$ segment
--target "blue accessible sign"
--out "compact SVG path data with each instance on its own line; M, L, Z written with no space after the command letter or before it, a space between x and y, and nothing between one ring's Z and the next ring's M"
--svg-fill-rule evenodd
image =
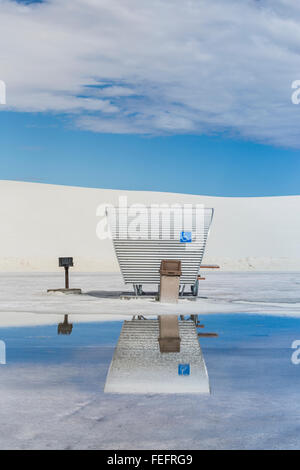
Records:
M190 374L190 364L178 364L178 375L185 376L189 376Z
M192 232L188 231L182 231L180 235L180 242L183 243L191 243L192 241Z

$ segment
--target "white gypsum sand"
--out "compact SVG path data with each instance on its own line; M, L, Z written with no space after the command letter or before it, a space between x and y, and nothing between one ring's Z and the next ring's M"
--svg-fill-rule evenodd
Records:
M142 203L148 205L155 203L201 203L216 210L208 242L204 262L218 263L226 270L285 270L300 270L300 196L248 198L227 198L165 193L97 189L8 181L0 181L0 196L2 202L0 206L1 225L0 270L4 272L11 271L31 271L58 272L57 261L58 256L73 256L75 263L74 271L85 272L115 272L119 271L111 240L99 240L96 235L96 228L101 218L97 215L97 207L104 203L117 205L119 196L127 196L129 205L133 203Z
M143 315L154 318L162 314L200 314L233 314L244 313L296 317L300 317L300 273L240 272L206 272L206 281L200 281L199 297L196 301L180 300L178 304L163 304L149 300L119 300L119 293L126 288L120 274L110 273L91 273L87 274L73 273L70 280L71 287L82 287L83 295L67 295L60 293L47 293L47 287L59 287L64 281L63 272L57 273L0 273L0 326L54 324L62 321L64 314L70 314L70 322L93 322L129 319L133 315Z

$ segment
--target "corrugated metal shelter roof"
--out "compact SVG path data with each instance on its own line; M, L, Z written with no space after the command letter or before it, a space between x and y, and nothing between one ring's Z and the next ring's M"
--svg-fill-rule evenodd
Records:
M160 264L163 259L175 259L180 260L182 269L181 284L195 284L204 253L208 235L213 216L213 209L200 207L187 207L183 206L178 208L160 208L156 210L148 207L138 208L111 207L107 209L108 219L116 254L125 284L160 284Z

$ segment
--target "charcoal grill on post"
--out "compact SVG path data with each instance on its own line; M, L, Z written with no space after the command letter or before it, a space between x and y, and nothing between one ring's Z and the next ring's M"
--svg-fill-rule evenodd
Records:
M69 267L73 267L73 258L71 257L59 257L59 267L64 267L65 273L65 288L68 289L69 289Z
M67 294L80 294L82 293L80 288L70 288L69 285L69 268L74 266L72 265L74 265L72 257L59 257L58 262L59 267L63 267L65 272L65 288L47 289L47 292L51 293L59 292Z

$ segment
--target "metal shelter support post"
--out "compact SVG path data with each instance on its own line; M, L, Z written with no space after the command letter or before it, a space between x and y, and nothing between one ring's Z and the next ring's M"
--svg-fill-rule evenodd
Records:
M194 285L191 285L191 289L192 295L196 297L198 296L199 288L199 280L197 279Z
M143 293L142 284L133 284L134 291L136 296L140 296L144 294Z

